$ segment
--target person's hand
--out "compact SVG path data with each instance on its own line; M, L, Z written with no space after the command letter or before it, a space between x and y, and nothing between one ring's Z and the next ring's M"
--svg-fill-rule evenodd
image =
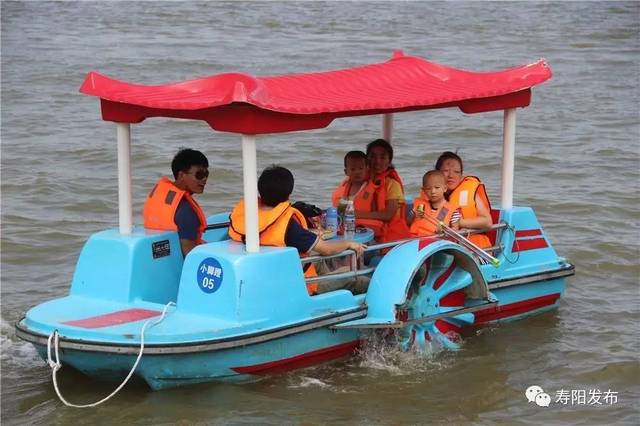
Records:
M320 228L310 228L307 230L319 236L322 236L324 232L324 230Z
M349 246L348 248L355 251L357 256L358 257L359 257L363 256L366 245L354 241L350 241Z

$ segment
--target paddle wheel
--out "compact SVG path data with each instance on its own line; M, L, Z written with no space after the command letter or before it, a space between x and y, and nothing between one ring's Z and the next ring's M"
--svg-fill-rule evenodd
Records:
M424 350L434 341L448 349L459 349L461 340L460 331L462 326L473 323L474 319L473 313L464 313L440 319L422 321L420 320L464 308L466 298L464 289L470 285L473 280L471 274L460 266L456 260L456 254L440 251L427 258L416 272L409 287L405 303L399 306L396 312L396 318L407 325L398 331L396 335L403 350Z
M473 324L475 318L473 312L497 305L497 301L489 291L485 280L474 257L463 247L451 241L432 237L418 239L396 246L382 258L372 277L366 297L368 312L367 317L338 325L334 328L395 329L395 339L402 350L428 351L432 343L453 350L460 349L460 331L463 326Z

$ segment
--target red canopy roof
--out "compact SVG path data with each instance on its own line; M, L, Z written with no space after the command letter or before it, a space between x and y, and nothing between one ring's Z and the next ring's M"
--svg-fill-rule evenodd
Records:
M266 77L259 77L238 73L226 73L189 81L153 86L147 86L119 81L92 71L86 77L79 92L101 98L103 120L134 123L156 116L204 120L215 130L249 134L274 133L327 127L334 118L456 106L466 113L473 113L529 106L531 94L530 88L551 78L551 70L543 59L531 64L494 72L472 72L448 67L397 52L393 58L383 63L369 65L334 71Z

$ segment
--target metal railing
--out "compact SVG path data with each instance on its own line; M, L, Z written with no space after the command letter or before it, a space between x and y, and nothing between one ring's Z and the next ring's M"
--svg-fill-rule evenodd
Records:
M358 276L367 275L375 271L376 267L359 268L357 257L355 255L355 251L349 249L339 253L325 256L317 255L301 258L301 265L313 262L319 262L332 259L350 256L350 271L339 273L331 273L311 278L306 278L306 282L320 282L344 279L347 278L354 278ZM406 242L420 239L425 237L415 237L395 241L367 246L364 252L372 252L397 246ZM505 223L499 223L491 226L488 231L484 231L468 229L457 231L457 233L466 238L473 234L485 233L492 230L499 231L509 226ZM213 224L207 225L205 230L222 229L230 226L230 222L221 222ZM499 244L488 248L484 250L494 255L501 251L503 247ZM443 237L443 234L437 234L436 237ZM498 234L495 241L499 241L499 236Z
M325 256L317 255L301 258L301 265L313 262L319 262L332 259L350 256L350 271L346 272L331 274L331 273L315 277L305 279L306 282L320 282L344 279L349 278L354 278L358 276L367 275L375 271L376 267L359 268L355 250L348 249L339 253ZM421 236L367 246L364 252L372 252L393 247L410 241L422 239L426 237ZM481 231L465 229L459 233L466 238L470 235L487 232L489 231ZM485 251L495 254L502 250L503 246L499 244L488 248ZM500 230L509 226L505 223L493 224L489 230ZM442 238L445 235L437 234L434 236ZM495 241L500 241L497 237Z

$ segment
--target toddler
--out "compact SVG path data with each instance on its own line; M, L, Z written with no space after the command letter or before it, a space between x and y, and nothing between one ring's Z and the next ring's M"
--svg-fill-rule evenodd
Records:
M422 190L419 197L414 200L413 207L408 220L408 225L410 225L410 232L412 236L425 236L432 235L438 232L439 226L435 223L443 223L455 230L459 229L460 214L459 209L453 207L445 198L445 193L447 189L445 176L440 170L432 170L425 173L422 180Z

